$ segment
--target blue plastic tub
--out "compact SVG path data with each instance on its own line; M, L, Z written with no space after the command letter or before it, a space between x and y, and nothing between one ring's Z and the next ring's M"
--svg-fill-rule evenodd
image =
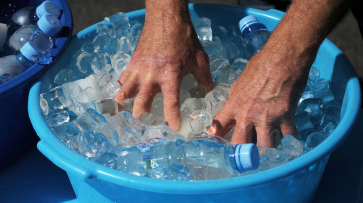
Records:
M39 103L39 94L48 91L53 77L67 64L70 58L70 54L64 54L61 60L37 83L31 88L28 109L32 123L41 140L38 144L38 149L55 164L66 171L79 201L84 202L291 202L295 203L311 201L318 186L325 167L330 155L344 140L354 125L359 110L361 99L359 83L354 70L349 61L339 49L329 41L325 40L320 49L315 62L324 77L331 80L331 85L338 100L342 101L341 122L333 133L321 144L310 152L299 158L281 166L265 171L250 175L235 178L204 181L173 181L134 176L108 168L88 160L70 149L59 140L47 125L42 115ZM192 19L199 17L209 17L214 24L226 26L237 23L244 16L253 14L272 31L284 14L275 10L264 11L233 6L215 5L191 5L189 7ZM96 24L78 33L73 39L69 49L77 50L86 38L95 36ZM144 20L145 10L139 10L127 14L131 20Z
M29 90L33 83L51 67L51 65L44 66L42 65L36 64L26 71L14 79L0 86L0 167L1 167L18 157L28 150L30 147L35 145L39 140L34 131L28 116L27 107ZM50 53L53 57L54 64L57 61L63 50L67 47L72 35L73 24L71 12L66 0L51 0L58 5L61 11L61 15L60 20L63 26L63 27L58 37L55 42L55 47ZM45 0L29 0L30 6L36 7Z

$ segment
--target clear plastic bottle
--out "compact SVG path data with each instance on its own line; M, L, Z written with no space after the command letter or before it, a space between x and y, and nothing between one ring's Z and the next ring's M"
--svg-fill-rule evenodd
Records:
M256 17L252 15L248 16L247 16L240 20L239 25L240 30L243 38L245 42L245 47L246 55L248 56L243 56L249 58L253 55L259 52L265 44L269 38L271 34L267 29L264 24L260 23Z
M121 171L140 176L147 176L150 170L170 170L171 165L182 165L187 166L191 171L191 167L199 167L192 164L196 163L211 167L218 168L224 167L233 173L237 171L242 172L257 169L260 161L257 147L253 144L236 145L223 141L223 139L215 139L204 137L201 139L196 139L188 141L180 140L170 140L161 142L140 144L129 147L123 147L118 149L118 164L117 169ZM190 160L196 161L191 163ZM185 165L187 161L189 165Z
M11 20L7 23L8 27L7 35L10 36L21 26L27 25L36 24L39 19L45 14L48 13L53 15L59 18L61 13L59 8L54 2L50 1L44 1L44 2L37 7L38 8L30 7L25 7L20 9L13 14Z
M62 28L62 25L59 19L55 16L47 13L42 16L39 20L36 25L26 25L21 27L17 30L14 33L8 40L3 47L8 55L15 54L26 42L31 41L40 51L44 53L51 49L54 43L55 38Z
M35 59L42 54L29 42L28 42L21 48L19 54L15 55L11 55L1 58L0 59L0 85L12 79L28 69L29 68L36 63Z

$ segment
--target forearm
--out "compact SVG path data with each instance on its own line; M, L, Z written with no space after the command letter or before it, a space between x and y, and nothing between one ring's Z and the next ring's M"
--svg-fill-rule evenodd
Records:
M308 56L312 53L317 52L318 48L322 42L335 26L344 16L352 4L354 0L295 0L290 7L282 21L277 27L270 38L267 46L271 47L275 46L283 48L294 45L294 51L299 52L302 57Z

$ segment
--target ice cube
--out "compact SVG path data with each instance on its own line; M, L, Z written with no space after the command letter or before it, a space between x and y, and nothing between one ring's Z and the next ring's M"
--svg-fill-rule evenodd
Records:
M112 56L111 60L112 68L120 75L125 70L129 63L131 58L131 56L127 54L121 53L116 53L116 54Z
M218 58L228 58L227 52L225 50L221 42L217 41L210 41L212 42L206 41L208 42L203 42L202 45L204 49L204 51L208 54L209 60L210 61L212 61Z
M102 114L108 113L111 116L113 116L117 114L118 112L118 104L115 100L111 99L108 99L100 101L97 105L98 105L101 111L101 115Z
M182 88L180 88L180 104L182 104L186 99L191 98L191 97L190 93L186 90Z
M107 125L107 121L103 116L93 109L87 109L87 111L85 112L75 120L74 119L73 123L80 131L89 130L93 130L98 127Z
M222 26L214 26L212 30L212 33L213 37L217 37L223 41L226 41L228 38L228 33L226 28Z
M54 126L52 129L52 130L59 139L65 144L69 147L71 147L71 141L73 138L74 137L80 133L79 129L72 123L70 122L66 122L58 126Z
M226 42L222 43L222 44L227 54L228 58L228 60L231 62L235 60L235 59L240 57L240 51L237 45L233 43L227 43Z
M89 159L95 158L100 155L106 152L112 152L114 148L113 147L112 145L104 135L100 133L92 132L94 131L85 130L78 135L73 138L71 142L71 145L72 149L86 158Z
M181 86L181 88L182 88L188 91L193 88L198 86L198 84L193 75L191 74L187 74L189 75L184 76Z
M261 161L265 166L269 168L273 168L281 165L288 162L288 156L286 152L272 148L268 148L258 147L260 153ZM262 149L264 150L261 150Z
M210 71L212 72L216 70L221 68L222 70L225 67L231 67L231 66L228 60L224 58L218 58L216 59L212 61L211 60L210 67Z
M40 95L40 105L45 115L46 115L51 111L57 109L62 109L71 104L71 102L68 98L68 94L66 90L61 86L59 86L52 89L48 92L44 93Z
M192 22L195 30L197 33L198 37L200 41L212 41L212 36L211 21L209 18L201 17L203 18L198 18L193 20Z
M340 109L337 108L333 106L330 106L326 107L326 108L324 112L324 120L328 120L334 122L336 124L338 124L340 121L340 116L341 112Z
M135 49L137 43L141 34L141 33L143 26L141 23L135 23L134 26L133 24L129 30L129 38L131 41L134 47L132 48Z
M310 119L308 113L304 111L305 112L300 113L295 115L295 124L296 128L298 131L300 133L304 131L313 129L315 128L314 125Z
M98 24L97 27L97 34L102 36L103 35L109 34L110 30L110 27L107 25L102 24Z
M105 17L105 20L111 23L112 26L116 33L121 33L128 30L130 27L129 20L125 13L119 12L109 17Z
M71 104L67 108L67 110L69 110L73 112L78 116L80 116L90 108L90 109L94 109L96 112L101 113L101 109L99 107L96 103L92 102L78 103L79 102Z
M212 122L212 118L211 113L205 110L197 110L192 113L190 117L190 121L191 129L196 132L206 132L211 126Z
M222 83L222 84L217 85L213 90L206 94L205 99L211 102L213 107L214 106L220 101L229 99L230 93L230 86Z
M68 122L69 120L69 115L67 111L63 109L55 109L51 111L50 111L46 117L45 119L48 124L49 127L53 127L54 126L60 125L65 122Z
M115 169L117 168L117 155L114 153L110 153L104 152L106 153L103 153L97 157L94 161L102 165L110 168Z
M326 103L329 102L335 99L334 95L330 89L329 88L325 88L315 91L315 97L318 98L323 99L325 104Z
M98 126L94 131L98 133L102 133L109 141L113 146L114 146L118 145L119 141L119 136L116 130L112 129L111 127L105 126Z
M113 43L112 38L109 34L105 34L103 35L98 35L94 38L92 42L94 45L94 53L98 54L112 52L116 51L117 50L112 50L113 48Z
M84 92L90 102L96 102L97 100L97 93L95 89L91 87L88 87L84 89Z
M142 139L145 129L141 127L136 125L131 125L133 126L128 126L119 132L119 143L123 146L125 146L137 144L142 142Z
M240 58L236 58L233 63L232 65L232 69L235 71L236 77L236 78L240 76L244 70L248 62L246 59Z
M76 102L87 102L88 100L88 99L85 93L79 84L75 82L72 82L64 84L62 86L66 91L68 94L68 99L72 101L71 102L75 103Z
M154 126L149 126L145 131L143 136L143 140L146 142L153 142L161 140L165 140L167 136L172 136L170 135L174 134L171 128L166 125L152 125Z
M224 83L225 84L232 85L232 84L236 79L236 75L233 69L229 66L229 67L220 68L212 72L212 75L213 79L217 85L220 84Z
M307 86L301 97L298 103L298 106L300 106L300 105L303 101L307 99L311 99L314 98L314 94L312 90L308 87Z
M105 73L110 71L111 69L111 62L109 56L106 54L102 54L104 53L100 54L99 53L98 57L101 69L100 72L105 72Z
M101 68L99 63L97 63L98 61L97 56L93 54L91 54L87 52L80 52L74 56L76 61L76 63L75 61L77 67L80 72L86 75L88 75L99 72L102 68Z
M281 141L282 149L287 153L293 157L297 157L300 156L303 150L303 146L301 144L296 138L291 135L285 135L285 136Z
M162 117L154 115L154 114L146 112L144 112L144 113L140 115L137 119L144 123L144 124L148 126L152 125L156 125L165 124L165 120Z
M195 111L198 110L205 110L209 112L211 112L211 102L205 99L201 98L189 98L182 104L181 109L181 114L189 119L191 114ZM190 122L188 121L187 121L188 123Z
M212 117L214 117L218 112L222 110L223 107L227 101L228 100L224 100L220 101L217 103L216 104L212 109Z
M312 66L309 72L309 79L310 81L314 81L318 79L319 79L319 72L320 72L316 67Z
M162 118L165 118L164 114L163 99L160 98L155 100L152 103L150 113L154 115L158 116Z
M326 139L326 135L324 133L320 132L314 132L310 134L307 139L305 143L305 148L308 152L309 151L314 148L316 147L322 142Z
M120 38L118 42L117 53L120 54L122 53L130 56L133 54L133 45L131 41L130 41L128 37L124 36Z
M104 85L105 86L100 87L101 91L105 98L109 99L113 99L116 95L119 90L120 90L121 86L118 81L117 79L112 78L109 82Z
M82 45L81 50L83 52L87 52L91 54L93 54L95 49L94 46L95 45L91 42L86 42Z

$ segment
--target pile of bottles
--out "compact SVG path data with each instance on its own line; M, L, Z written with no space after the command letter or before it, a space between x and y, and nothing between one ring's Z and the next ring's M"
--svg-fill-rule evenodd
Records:
M196 81L192 75L185 76L181 85L180 95L181 111L181 128L179 132L175 132L165 124L162 93L157 94L152 103L151 111L134 118L131 114L135 97L126 101L123 110L113 99L121 86L117 81L120 75L126 68L134 51L143 26L139 21L130 21L124 13L118 13L105 19L108 23L97 25L97 35L84 43L80 50L70 50L73 54L69 64L55 75L51 90L40 95L40 104L46 121L56 136L66 145L84 157L107 167L134 175L173 180L206 180L235 177L270 169L291 161L311 151L332 133L340 120L341 103L335 100L334 94L330 89L330 81L320 77L318 68L311 67L308 85L298 104L295 120L299 138L287 134L283 139L276 139L277 148L257 147L253 144L235 145L227 141L233 133L234 128L223 138L206 134L212 123L212 119L223 107L230 95L230 86L243 71L249 59L263 48L271 33L255 16L248 16L242 19L239 24L226 28L222 26L211 26L211 20L205 17L192 20L200 41L210 60L210 68L216 87L209 93L199 89Z
M15 0L0 9L0 80L0 85L14 78L28 69L36 63L43 64L48 64L52 62L52 58L48 52L54 47L55 40L63 25L59 19L61 12L58 6L53 1L45 1L36 8L29 6L29 3L25 1L17 1Z

